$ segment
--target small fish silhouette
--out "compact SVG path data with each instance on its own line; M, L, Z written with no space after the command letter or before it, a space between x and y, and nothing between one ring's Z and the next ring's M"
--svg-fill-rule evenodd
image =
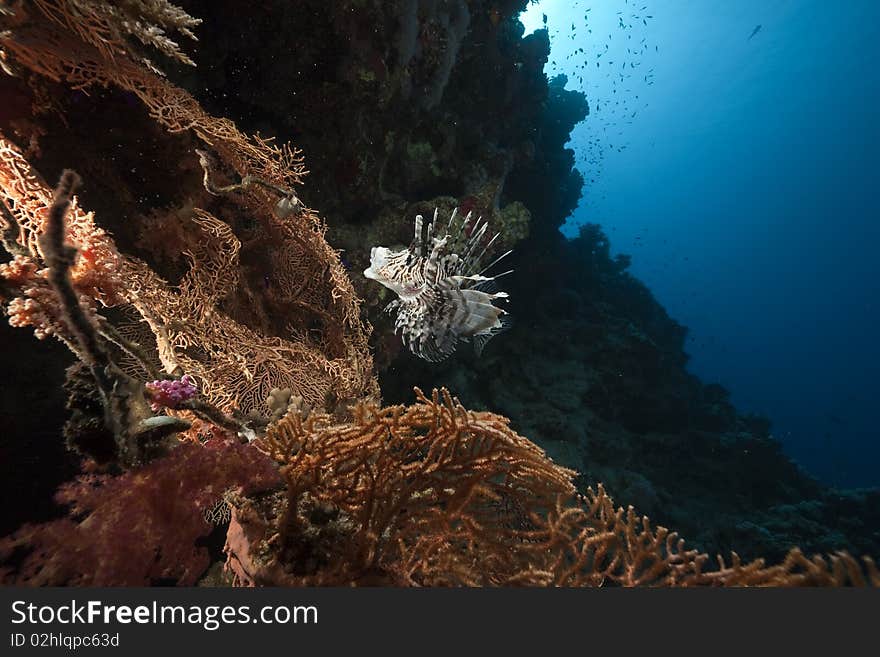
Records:
M755 27L748 38L747 41L752 39L756 34L761 31L763 25L759 24L755 26Z

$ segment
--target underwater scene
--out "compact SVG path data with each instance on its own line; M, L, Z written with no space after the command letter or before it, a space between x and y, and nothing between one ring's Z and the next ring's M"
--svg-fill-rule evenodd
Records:
M0 353L6 374L0 383L0 458L3 468L0 525L0 582L7 586L735 586L880 586L880 448L875 409L880 366L877 246L880 242L880 129L877 122L880 3L869 0L333 0L0 0Z

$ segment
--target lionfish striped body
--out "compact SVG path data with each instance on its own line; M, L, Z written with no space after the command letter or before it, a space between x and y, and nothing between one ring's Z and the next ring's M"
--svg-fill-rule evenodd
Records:
M483 246L488 224L478 219L473 222L471 212L455 227L457 210L453 212L442 236L434 237L438 214L435 209L433 220L424 227L422 215L416 216L414 240L407 249L393 251L385 247L372 247L370 267L363 272L366 277L377 281L399 295L385 310L389 312L397 311L395 332L400 331L404 343L416 356L431 362L441 361L453 353L459 340L473 342L477 356L491 337L504 330L509 323L506 311L492 304L495 300L507 298L507 293L494 291L494 280L510 272L484 277L485 272L511 252L507 252L480 270L480 262L499 234ZM460 254L452 251L458 245Z

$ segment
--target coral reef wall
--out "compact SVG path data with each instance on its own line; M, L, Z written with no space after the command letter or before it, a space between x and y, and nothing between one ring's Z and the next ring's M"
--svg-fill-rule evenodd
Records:
M70 12L71 0L38 0L3 17L0 89L0 196L18 227L1 291L13 322L62 339L89 366L75 329L52 301L58 289L40 239L55 204L48 184L71 166L85 181L66 216L73 249L70 284L109 353L116 380L132 383L133 395L161 407L153 390L196 381L201 406L152 410L188 423L179 446L156 458L108 459L120 471L89 473L59 490L59 509L43 507L25 519L62 518L22 529L2 545L6 557L30 550L10 579L32 583L194 583L210 560L201 547L214 514L230 526L225 550L238 583L843 583L852 558L812 561L789 549L880 554L878 491L829 491L783 456L764 419L738 415L720 385L705 385L686 372L685 332L627 271L627 257L611 258L609 240L596 225L567 243L557 230L579 200L583 181L565 144L572 127L590 114L586 97L543 75L550 44L546 31L525 36L516 16L527 0L347 0L336 2L267 0L246 13L233 0L178 2L186 12L145 15L182 42L194 29L202 36L197 56L168 39L140 39L99 0L82 0L92 13ZM361 277L372 245L407 244L414 215L457 207L483 216L503 235L495 249L514 249L515 274L505 282L516 323L478 358L468 353L431 367L405 353L382 310L389 297ZM4 397L5 451L25 468L3 485L22 486L42 500L75 470L45 426L71 424L61 402L80 412L79 436L91 437L101 403L65 351L35 349L29 337L5 341L7 368L26 370L45 395L24 386ZM56 548L66 542L90 551L89 527L168 552L154 569L95 553L104 568L88 571ZM786 559L777 570L723 563L707 575L708 558L587 486L599 480L614 496L687 535L699 550ZM101 495L101 489L134 495L142 537L109 521L129 497ZM402 485L416 515L377 512L376 494L395 500ZM188 496L171 503L158 494L164 481L189 471ZM376 373L385 404L412 402L412 387L453 389L457 395L418 396L416 405L379 407ZM632 543L647 555L637 578L620 573ZM170 532L154 521L179 518L183 543L161 545ZM489 517L496 551L474 551ZM37 463L31 448L40 432L46 436ZM72 440L94 467L97 453ZM131 12L168 3L127 3ZM443 480L430 479L436 463L443 463ZM472 476L461 477L460 450ZM9 514L10 531L26 516ZM387 449L393 438L410 451ZM553 456L553 464L521 432ZM66 375L68 396L56 395ZM518 560L502 562L513 547Z
M768 420L738 415L721 385L705 385L686 372L685 329L670 318L645 287L627 273L627 257L611 258L609 241L598 226L586 226L579 239L567 244L557 230L579 201L584 180L565 144L574 125L589 116L588 98L565 88L565 78L547 80L543 71L550 43L544 30L526 36L516 18L526 1L267 2L265 10L239 22L236 2L203 3L193 0L181 4L206 18L207 29L217 36L199 50L205 65L172 74L210 108L254 128L270 129L296 141L309 161L308 202L325 211L330 242L341 250L376 331L373 340L384 399L390 402L408 401L412 386L449 385L469 406L506 413L516 429L540 442L558 460L582 473L583 482L604 481L611 492L680 530L710 552L736 549L748 555L782 555L793 543L820 551L834 545L875 554L880 546L877 491L832 491L789 462L772 436ZM412 216L457 205L481 214L506 234L516 272L505 284L512 297L513 329L491 343L480 360L465 353L439 366L427 366L403 352L380 310L389 299L357 275L367 265L369 245L409 242ZM289 49L295 34L295 56L278 56Z

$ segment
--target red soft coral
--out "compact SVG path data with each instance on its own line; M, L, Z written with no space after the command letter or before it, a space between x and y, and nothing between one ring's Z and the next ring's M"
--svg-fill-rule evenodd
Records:
M0 580L5 584L43 585L138 586L172 582L182 585L194 585L210 563L208 551L196 543L212 530L204 516L230 488L242 489L245 494L267 489L281 483L276 467L271 460L250 446L214 439L203 445L190 443L179 446L169 455L120 476L84 476L61 487L57 500L71 507L67 517L37 525L26 525L11 536L0 540Z

